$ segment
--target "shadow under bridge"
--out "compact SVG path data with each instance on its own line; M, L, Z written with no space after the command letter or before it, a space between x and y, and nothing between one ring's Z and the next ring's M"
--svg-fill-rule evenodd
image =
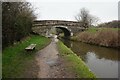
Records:
M64 35L64 37L69 37L73 35L73 34L70 29L66 26L53 26L57 29L61 29L63 31Z

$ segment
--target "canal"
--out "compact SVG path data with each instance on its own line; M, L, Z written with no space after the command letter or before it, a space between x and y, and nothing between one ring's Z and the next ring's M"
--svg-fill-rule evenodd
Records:
M91 70L92 72L96 74L97 78L118 78L118 63L120 60L118 60L118 50L116 49L103 47L87 44L85 43L72 41L64 39L61 39L64 44L68 47L72 49L71 50L77 54L86 64Z

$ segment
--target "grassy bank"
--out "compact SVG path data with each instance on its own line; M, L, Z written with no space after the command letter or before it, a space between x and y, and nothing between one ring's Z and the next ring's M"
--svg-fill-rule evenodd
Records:
M28 37L20 42L15 44L15 45L10 46L4 49L2 53L2 69L3 75L2 73L3 78L12 78L23 77L27 76L29 70L29 77L34 77L36 73L33 76L32 72L30 72L31 67L36 64L34 64L35 56L35 52L41 49L47 45L49 44L50 40L47 38L40 36L36 35L32 35ZM30 52L26 52L25 49L27 46L31 44L32 43L37 44L36 47L36 49L34 51ZM34 70L33 71L34 73Z
M64 45L60 40L57 44L58 48L59 51L62 58L66 61L67 61L68 64L71 64L69 65L68 66L67 69L77 74L79 78L95 78L95 76L89 69L85 64L76 54L71 51L73 50L71 50Z
M72 38L71 37L72 40L84 42L97 45L109 47L118 47L116 48L120 47L120 42L119 41L120 37L118 36L120 31L119 32L120 29L118 28L89 28L89 29L83 32L79 33L75 36Z

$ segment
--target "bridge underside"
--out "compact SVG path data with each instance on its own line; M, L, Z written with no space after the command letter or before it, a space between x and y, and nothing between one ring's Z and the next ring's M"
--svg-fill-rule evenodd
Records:
M67 29L63 27L55 27L59 29L61 29L64 33L65 38L66 37L70 37L71 36L71 32Z

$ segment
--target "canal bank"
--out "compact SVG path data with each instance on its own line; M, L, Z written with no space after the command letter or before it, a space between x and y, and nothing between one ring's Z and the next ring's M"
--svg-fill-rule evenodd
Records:
M94 45L87 44L82 42L72 41L71 41L67 39L61 39L61 40L64 44L65 45L69 48L81 58L85 63L92 71L93 72L94 72L98 79L99 78L118 78L118 62L120 62L118 54L119 51L117 49L102 47Z
M70 71L71 71L76 74L77 78L96 78L95 74L87 67L89 66L85 66L87 65L82 61L80 57L79 57L70 49L66 46L60 41L58 41L57 46L58 46L58 50L60 54L60 57L63 58L64 62L66 62L67 70Z
M118 28L88 28L88 29L82 32L78 33L72 37L71 36L71 40L75 41L82 42L95 45L100 46L108 47L115 48L120 48L120 43L119 39L120 41L120 36L118 36L120 33L120 29Z

